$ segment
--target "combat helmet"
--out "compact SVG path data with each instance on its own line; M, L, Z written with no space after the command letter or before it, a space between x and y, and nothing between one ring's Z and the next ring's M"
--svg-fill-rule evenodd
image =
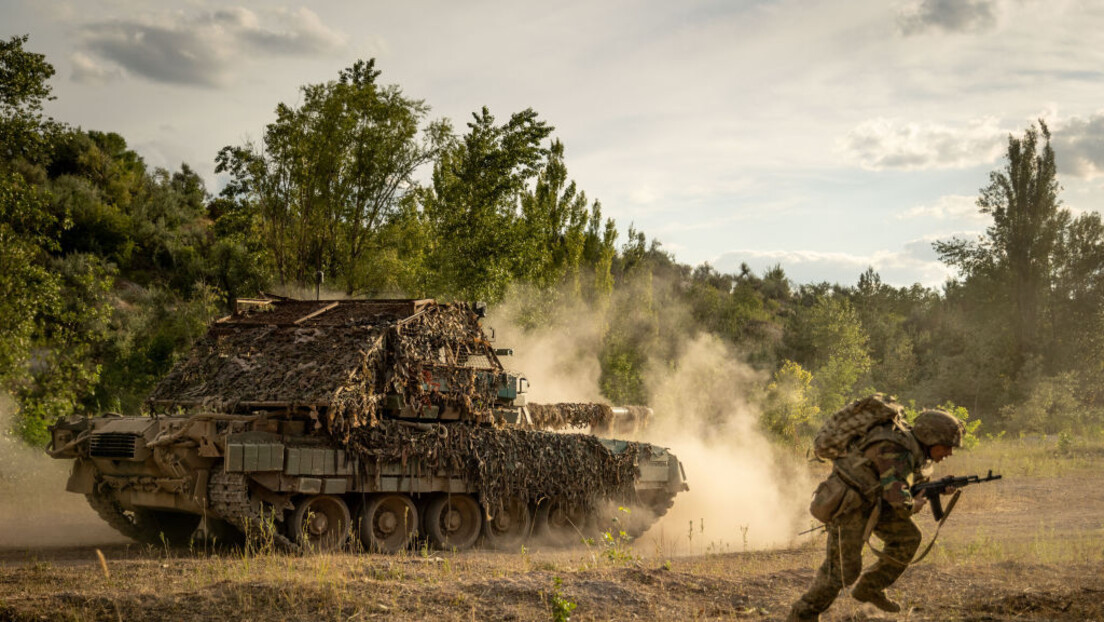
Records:
M934 409L930 409L922 412L918 415L912 424L912 431L917 440L926 446L942 445L950 447L961 447L964 433L964 427L961 421L946 411Z

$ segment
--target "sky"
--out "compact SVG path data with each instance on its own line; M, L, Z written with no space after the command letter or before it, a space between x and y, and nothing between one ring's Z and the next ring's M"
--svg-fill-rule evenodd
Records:
M1002 163L1007 140L1043 118L1052 131L1064 205L1075 214L1100 209L1104 175L1104 3L1087 0L848 0L584 1L330 0L322 2L171 0L0 0L0 37L30 34L27 49L44 54L57 70L48 113L69 125L121 134L149 165L176 170L185 162L202 175L213 194L227 182L214 173L214 155L224 146L259 140L278 103L298 105L300 86L331 81L358 59L375 58L382 81L431 106L430 118L449 118L460 131L484 105L501 121L529 107L557 129L570 175L623 233L631 226L656 240L682 264L708 263L721 272L737 272L745 262L757 275L777 264L797 283L828 281L851 285L870 266L890 285L940 287L951 274L931 249L933 240L981 236L989 221L974 205L979 190Z

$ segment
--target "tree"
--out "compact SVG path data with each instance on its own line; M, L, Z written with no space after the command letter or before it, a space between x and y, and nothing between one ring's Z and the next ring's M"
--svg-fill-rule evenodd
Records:
M1009 304L1014 310L1012 332L1017 370L1031 357L1043 353L1041 340L1042 322L1049 307L1054 256L1063 230L1069 222L1069 213L1060 207L1054 152L1050 144L1050 133L1044 121L1039 120L1038 127L1030 126L1021 139L1010 135L1006 153L1007 163L1003 168L990 173L989 184L981 189L977 204L981 213L991 215L993 219L983 238L973 242L957 239L935 242L934 247L944 262L958 269L965 279L991 279L999 286L997 303Z
M40 310L58 303L61 287L60 279L48 269L48 253L55 245L53 239L59 226L58 222L45 208L45 203L36 188L27 184L23 177L0 169L0 289L3 293L0 297L0 382L9 381L19 374L23 364L29 357L38 324L36 320Z
M800 436L806 436L814 431L814 425L820 421L820 409L814 404L813 375L794 362L786 360L774 374L767 388L764 409L760 419L760 424L777 437L797 444Z
M554 130L531 109L513 114L507 122L497 126L494 117L485 106L468 124L469 131L464 137L443 151L434 168L432 187L425 194L423 208L432 229L434 241L428 264L437 280L436 289L464 299L501 300L512 280L518 274L518 258L523 242L519 225L519 202L529 183L541 170L550 151L541 144Z
M612 266L616 252L615 244L617 236L615 223L611 218L603 221L599 202L595 201L592 206L583 246L583 262L592 268L592 277L590 287L585 290L588 299L597 302L601 305L607 303L613 288Z
M73 254L50 261L50 274L59 284L56 298L37 309L34 342L36 347L34 364L24 368L22 373L9 385L21 409L16 428L23 439L35 445L44 445L48 440L47 427L57 419L74 414L81 409L83 401L91 395L100 379L102 363L97 354L110 338L110 320L112 308L108 300L114 280L113 267L96 256L84 254Z
M868 351L868 338L854 308L846 298L836 295L822 295L816 297L811 305L798 307L790 321L785 339L794 361L812 372L818 407L823 412L829 413L839 409L861 388L857 383L868 376L872 364Z
M788 302L792 295L792 288L790 280L786 275L780 264L776 264L768 269L764 274L759 285L759 289L766 299L776 301L780 303Z
M0 293L0 378L7 389L25 380L25 364L30 355L39 326L39 313L60 303L62 280L49 269L50 253L57 249L56 239L64 223L46 209L47 199L35 182L44 175L30 160L41 160L46 154L45 123L41 117L42 103L50 98L51 90L48 81L55 71L42 55L23 50L27 35L0 42Z
M768 304L758 289L760 283L749 270L743 271L738 275L720 274L707 263L694 268L683 288L682 293L697 324L705 330L721 337L730 343L738 346L755 359L761 360L765 357L764 346L772 346L769 327L773 323Z
M10 37L8 41L0 41L0 162L6 164L20 160L37 163L44 159L46 153L43 129L50 121L43 119L42 106L44 102L53 99L48 81L55 73L54 67L47 62L44 55L26 51L23 46L29 39L28 35Z
M48 441L47 426L58 418L96 407L116 407L128 394L131 407L140 401L150 379L161 373L213 312L208 304L178 304L205 276L209 226L206 220L206 194L199 176L184 164L179 172L150 171L119 134L73 129L42 117L42 104L51 97L47 81L54 71L42 56L22 50L27 37L17 37L0 44L0 292L0 385L17 400L14 430L27 442L40 445ZM156 302L133 294L168 285ZM140 324L143 335L134 336L135 317L154 316ZM211 291L200 286L197 299L211 299ZM145 339L150 338L149 348L127 347ZM120 351L132 353L129 357L112 356ZM191 334L175 327L189 326Z
M926 295L903 288L899 290L883 283L880 277L871 267L860 276L856 287L846 291L861 320L864 332L869 336L869 349L872 359L871 376L872 384L880 391L895 395L912 385L918 362L913 338L910 334L908 322L913 312L926 305Z
M552 144L544 167L539 173L533 190L522 195L520 200L521 218L518 233L520 239L519 262L516 272L518 277L546 290L559 284L566 279L570 281L572 291L578 294L580 285L579 278L590 214L585 193L578 190L575 183L568 181L562 142L555 140Z
M1055 255L1052 284L1053 294L1048 325L1052 327L1053 359L1080 371L1104 368L1104 349L1085 335L1097 334L1104 318L1104 223L1099 212L1085 212L1076 218L1063 230ZM1089 381L1082 389L1082 395L1099 395L1104 399L1104 390L1096 377Z
M380 86L374 60L360 61L340 72L338 80L302 87L303 104L298 109L281 103L276 108L276 121L267 125L262 146L225 147L218 153L216 170L232 176L222 195L227 199L256 205L261 230L280 282L313 283L317 272L340 276L347 294L362 288L363 263L369 260L379 230L389 216L396 212L404 196L417 187L413 176L416 169L434 158L449 136L449 124L440 121L420 127L429 109L421 100L408 99L397 86Z

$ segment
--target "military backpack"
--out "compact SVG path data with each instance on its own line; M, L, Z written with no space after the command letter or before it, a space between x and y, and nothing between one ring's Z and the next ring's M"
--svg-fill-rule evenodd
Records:
M875 426L891 422L901 429L910 429L904 417L904 408L891 397L878 393L852 402L830 416L815 436L813 444L813 451L816 457L823 460L834 460L842 457L848 453L854 443L860 440Z

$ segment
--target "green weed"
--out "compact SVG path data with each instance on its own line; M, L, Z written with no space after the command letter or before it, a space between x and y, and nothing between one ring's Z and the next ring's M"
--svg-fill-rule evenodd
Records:
M564 595L562 589L562 579L554 576L552 589L549 595L549 600L551 607L552 620L555 622L570 622L572 612L576 609L577 604Z

